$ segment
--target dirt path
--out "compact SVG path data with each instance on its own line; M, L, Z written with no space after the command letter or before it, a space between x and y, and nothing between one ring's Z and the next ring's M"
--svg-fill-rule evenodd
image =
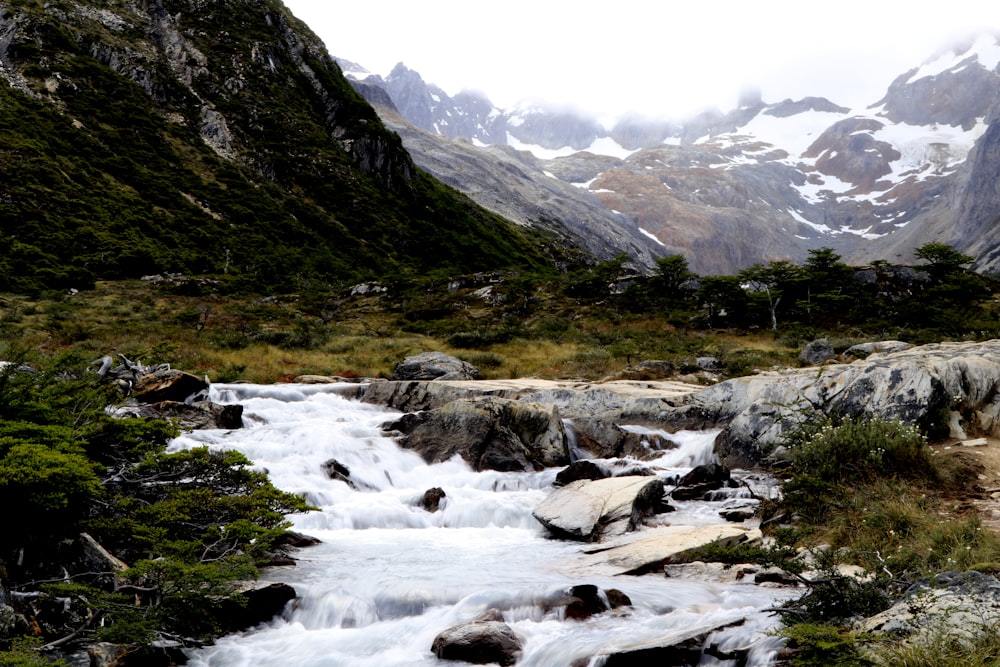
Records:
M955 508L956 512L960 512L964 509L975 509L980 515L983 527L1000 535L1000 438L978 438L959 442L933 446L934 450L939 451L941 455L959 456L973 460L982 466L978 476L977 488L958 490L957 496L959 501Z

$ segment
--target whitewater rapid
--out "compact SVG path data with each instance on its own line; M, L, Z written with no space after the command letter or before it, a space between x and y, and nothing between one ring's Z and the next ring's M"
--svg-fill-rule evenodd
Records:
M747 583L718 584L648 575L637 577L584 577L574 574L574 559L579 557L581 544L551 539L530 513L550 493L558 468L531 473L476 472L458 458L431 466L384 434L379 425L398 417L399 412L342 398L334 385L213 385L211 400L244 405L244 429L196 431L174 440L172 450L201 446L239 450L268 474L278 488L301 495L318 510L289 517L294 530L319 538L322 544L297 551L295 567L268 568L263 579L291 584L300 596L277 620L189 653L192 667L387 667L448 665L429 651L434 638L444 628L469 620L488 608L497 608L524 642L520 666L557 667L661 640L702 626L711 628L746 620L711 637L724 650L750 648L749 665L768 665L780 644L769 632L777 625L774 615L765 612L788 593ZM620 589L632 599L632 607L579 620L565 620L549 602L579 583ZM687 432L669 436L681 446L652 463L669 475L711 460L712 433ZM670 516L670 523L721 523L716 506L691 501ZM427 490L438 486L447 494L438 513L424 510L419 501ZM352 483L329 478L324 465L333 459L349 470ZM705 656L701 665L736 664ZM595 667L604 661L598 657L588 663Z

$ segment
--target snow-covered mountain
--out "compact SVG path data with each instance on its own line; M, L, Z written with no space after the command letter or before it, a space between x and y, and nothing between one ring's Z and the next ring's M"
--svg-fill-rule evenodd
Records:
M476 145L500 145L531 153L534 169L564 181L634 223L667 252L683 252L695 270L704 273L728 273L770 259L802 260L810 249L828 245L856 263L878 259L911 262L912 249L930 240L946 242L977 257L981 269L1000 270L1000 165L1000 61L1000 39L989 34L938 55L893 80L884 97L865 109L847 109L821 97L766 103L757 96L748 96L729 114L707 113L681 123L628 118L608 128L580 114L528 105L506 111L495 108L483 95L464 94L451 98L400 64L386 79L367 78L385 90L406 119L428 132L467 139Z

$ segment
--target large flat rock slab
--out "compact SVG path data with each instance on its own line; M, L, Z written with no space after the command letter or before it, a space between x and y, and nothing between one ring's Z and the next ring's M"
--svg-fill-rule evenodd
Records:
M638 413L656 415L671 404L662 401L692 394L704 388L698 385L669 381L633 381L623 380L598 383L527 378L470 381L450 380L418 381L375 381L363 388L361 398L365 402L386 406L406 412L438 408L452 401L486 396L522 400L556 406L565 417L619 416L623 410L631 409Z
M581 574L606 575L639 575L661 570L665 564L672 562L696 548L713 544L726 545L761 540L763 535L758 528L725 524L696 526L662 526L624 535L612 541L587 549L573 567L579 569Z

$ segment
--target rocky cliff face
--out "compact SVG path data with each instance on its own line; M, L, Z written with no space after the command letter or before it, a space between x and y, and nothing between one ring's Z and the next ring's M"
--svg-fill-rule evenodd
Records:
M1000 216L1000 198L995 187L998 171L993 125L1000 112L1000 44L995 36L984 36L945 52L897 77L883 98L864 110L850 110L820 96L766 104L758 94L744 96L738 108L728 113L708 112L679 123L628 117L609 130L581 116L534 108L491 112L507 122L506 142L491 142L482 135L461 135L486 143L514 143L533 152L544 170L599 199L606 208L620 213L661 242L663 251L684 253L693 269L702 273L730 273L755 263L779 259L803 260L811 248L831 247L855 264L881 259L904 263L913 261L912 250L927 241L943 241L977 257L980 269L995 270L1000 264L1000 240L991 232Z

